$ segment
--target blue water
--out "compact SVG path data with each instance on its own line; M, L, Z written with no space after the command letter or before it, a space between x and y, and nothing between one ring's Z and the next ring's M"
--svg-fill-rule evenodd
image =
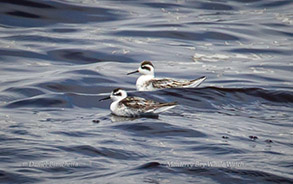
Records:
M293 80L292 76L293 66L292 50L293 46L293 4L291 0L223 0L219 1L157 0L142 1L130 0L126 1L70 0L65 1L27 0L1 0L0 6L0 183L183 183L293 183L293 123ZM121 118L111 115L109 109L110 101L97 102L105 96L98 94L109 93L118 86L130 91L130 95L140 96L163 102L177 101L179 105L175 108L162 114L157 118ZM155 66L157 76L181 79L194 79L204 75L208 79L197 89L170 89L151 92L135 92L135 82L138 75L127 76L126 73L137 69L141 60L151 60Z

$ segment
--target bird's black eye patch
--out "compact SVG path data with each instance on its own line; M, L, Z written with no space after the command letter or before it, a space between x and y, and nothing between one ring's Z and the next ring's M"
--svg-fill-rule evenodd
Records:
M121 88L117 88L113 90L113 93L115 93L119 91L120 89L121 91Z
M143 61L141 64L141 66L145 65L149 65L153 67L154 67L152 63L149 61Z
M149 71L151 70L150 67L146 66L143 66L140 68L145 69Z

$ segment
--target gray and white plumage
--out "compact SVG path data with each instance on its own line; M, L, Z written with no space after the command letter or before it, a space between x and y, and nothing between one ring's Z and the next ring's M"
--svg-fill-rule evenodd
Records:
M113 90L110 96L100 100L111 98L113 102L111 103L110 108L111 112L116 115L118 116L131 117L143 116L148 115L155 115L170 109L176 106L176 102L167 103L163 103L145 99L140 97L134 97L130 96L128 97L126 91L119 88L118 88L114 90Z
M153 64L149 61L143 61L140 66L136 71L128 73L128 75L131 74L135 73L139 73L142 75L137 79L136 83L136 87L138 91L152 91L160 89L169 88L187 88L198 87L206 78L205 76L192 80L178 80L167 78L159 79L154 77L154 68Z

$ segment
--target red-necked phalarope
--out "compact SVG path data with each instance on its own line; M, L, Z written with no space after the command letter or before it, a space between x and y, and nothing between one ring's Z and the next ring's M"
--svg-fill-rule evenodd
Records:
M154 73L154 68L153 64L149 61L143 61L138 69L135 71L126 74L128 75L139 72L142 75L137 79L136 83L136 87L138 91L152 91L160 89L169 88L190 88L199 86L206 78L205 76L192 80L183 80L179 81L172 79L167 78L159 79L155 78Z
M107 97L103 99L100 99L100 101L104 100L109 99L111 98L113 102L110 106L110 109L112 113L118 116L130 117L134 117L152 115L157 115L157 114L170 109L176 106L176 102L166 103L162 103L150 100L147 100L143 98L139 97L127 97L127 93L126 91L119 88L117 88L111 92L110 96Z

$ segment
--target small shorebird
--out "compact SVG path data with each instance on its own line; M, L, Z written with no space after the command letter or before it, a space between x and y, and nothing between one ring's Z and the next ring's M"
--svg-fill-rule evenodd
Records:
M157 114L170 109L176 106L176 102L166 103L162 103L151 100L149 100L139 97L133 97L131 96L127 97L127 93L126 91L119 88L117 88L111 92L110 96L107 97L103 99L98 100L100 101L112 98L113 103L110 105L110 109L112 113L118 116L129 117L150 116L157 115Z
M199 86L206 78L205 76L192 80L184 80L178 81L173 79L167 78L163 78L161 79L155 78L154 73L154 68L153 64L149 61L143 61L138 69L135 71L126 74L129 75L135 73L139 73L142 75L137 79L136 83L136 87L138 91L152 91L160 89L169 88L190 88Z

